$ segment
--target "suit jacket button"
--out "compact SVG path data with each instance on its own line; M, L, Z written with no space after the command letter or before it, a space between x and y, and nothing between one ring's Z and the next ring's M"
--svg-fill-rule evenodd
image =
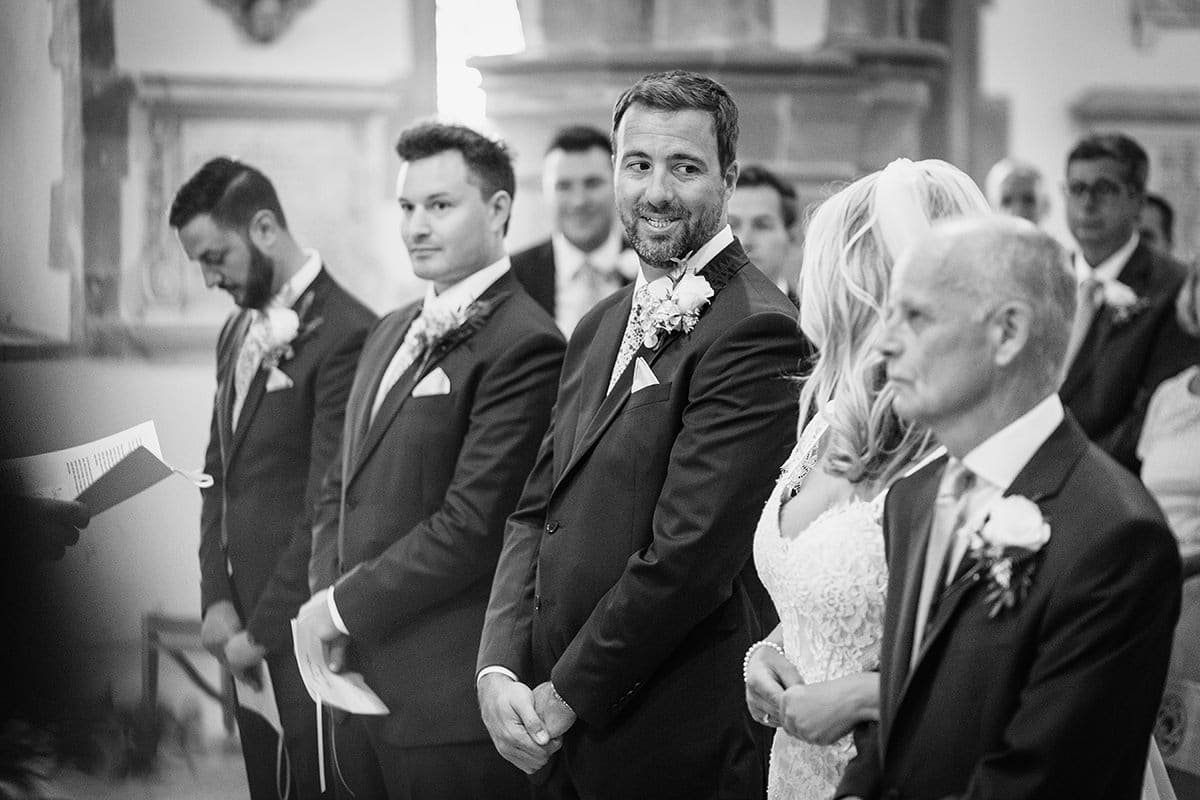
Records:
M555 520L550 520L545 523L544 531L547 535L554 534L558 530L559 526L559 522Z

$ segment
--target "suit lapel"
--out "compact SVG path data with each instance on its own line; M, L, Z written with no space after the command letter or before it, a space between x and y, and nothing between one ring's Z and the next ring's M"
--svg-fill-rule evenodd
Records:
M912 646L914 640L918 605L924 569L925 556L933 524L937 491L947 460L942 457L925 471L922 484L914 489L911 504L911 538L904 554L903 577L896 636L892 650L889 674L889 695L895 698L894 707L898 707L911 678Z
M1023 496L1039 504L1057 495L1088 446L1087 438L1067 411L1067 416L1018 474L1003 496ZM932 646L950 627L959 609L968 599L976 596L972 589L984 579L978 565L968 563L965 558L955 581L946 589L916 661L903 681L895 702L893 716L897 715L906 692L918 671L926 667L926 658ZM895 677L897 668L906 669L911 651L912 629L915 622L915 598L912 609L905 608L892 666ZM906 573L905 598L906 605L912 587L919 589L921 559L917 559L917 573ZM928 538L927 531L918 549L922 554ZM932 509L935 497L930 493L927 506ZM902 649L906 651L903 655L903 662L897 661ZM936 488L937 480L931 485Z
M348 486L350 477L361 461L360 456L371 425L371 412L385 372L400 346L408 329L422 308L421 302L416 302L385 319L373 342L368 342L356 370L355 385L347 405L343 469L343 483Z
M398 333L395 346L388 350L388 356L376 368L371 383L372 391L368 402L364 402L363 421L366 426L361 446L357 451L354 469L350 476L351 481L368 459L420 380L432 370L450 353L467 344L479 327L486 325L487 317L513 294L510 281L514 280L510 272L499 278L480 295L476 302L489 305L483 317L475 323L469 321L464 325L475 328L460 338L453 338L449 346L435 348L433 352L419 355L388 392L374 419L370 420L371 407L387 366L420 308L416 305L405 322L392 332L394 337Z
M640 347L609 392L605 395L632 305L632 289L627 303L624 297L607 311L594 341L600 343L589 356L581 396L581 413L576 422L575 446L567 463L556 481L556 487L565 478L592 448L615 419L629 397L635 362L640 357L652 364L683 335L676 331L662 338L655 348ZM703 324L708 311L726 285L748 261L740 245L735 241L718 253L699 273L708 281L713 291L709 306L702 311L698 325ZM589 413L592 400L599 397L601 402L594 414Z
M586 357L578 407L579 411L572 432L571 446L568 452L573 453L579 450L585 433L605 400L612 369L617 357L632 306L632 290L623 290L626 295L608 309L601 320Z
M251 421L264 395L269 372L260 364L247 389L246 396L243 401L236 428L233 430L230 457L235 453L245 436ZM307 305L306 319L299 320L301 327L312 322L320 314L320 309L313 306L314 301L321 296L328 277L323 266L310 285L289 307L296 311ZM241 343L249 326L250 314L246 314L248 320L238 341L238 353L240 353ZM233 389L230 385L230 413L226 416L232 421ZM296 342L295 348L302 347L302 342Z
M218 428L222 456L226 467L231 461L233 442L232 413L234 401L234 389L236 365L245 337L249 328L252 316L248 311L243 310L239 313L225 351L221 355L223 362L219 370L220 380L218 387L217 406Z

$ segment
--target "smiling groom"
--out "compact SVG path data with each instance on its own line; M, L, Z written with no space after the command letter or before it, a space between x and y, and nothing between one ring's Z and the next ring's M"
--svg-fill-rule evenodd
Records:
M761 635L750 598L752 535L777 469L794 443L797 406L792 382L802 352L792 304L748 259L727 225L726 206L736 181L737 108L724 88L705 76L679 71L646 76L621 96L614 109L615 183L620 219L642 265L636 282L597 304L579 323L568 346L553 422L516 512L509 520L480 648L478 690L483 718L500 753L529 773L539 771L558 750L550 770L537 776L546 797L759 797L764 767L739 686L741 655Z

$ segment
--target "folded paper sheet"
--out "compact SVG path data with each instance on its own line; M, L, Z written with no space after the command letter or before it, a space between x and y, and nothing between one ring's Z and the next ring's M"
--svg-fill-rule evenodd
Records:
M78 446L28 457L0 461L0 493L79 500L87 504L94 516L156 484L174 472L184 475L201 489L212 484L211 476L174 469L163 460L154 422L147 421L124 431Z

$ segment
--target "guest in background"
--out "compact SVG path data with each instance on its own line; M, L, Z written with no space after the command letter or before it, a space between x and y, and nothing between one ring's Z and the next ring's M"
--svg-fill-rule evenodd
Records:
M1172 254L1174 250L1174 210L1168 201L1157 193L1147 193L1140 215L1139 232L1142 242L1167 254Z
M739 175L735 191L729 202L729 222L733 232L754 264L799 307L799 300L796 290L797 270L789 269L789 258L795 238L793 228L797 220L797 195L793 186L762 165L747 165Z
M217 388L204 467L214 484L202 492L200 559L203 644L237 674L256 684L267 668L283 726L285 748L265 719L239 705L237 718L251 796L255 800L277 800L280 786L291 787L286 796L302 799L320 797L315 707L303 685L294 656L290 621L308 595L307 566L310 550L309 515L340 437L345 405L359 352L374 315L331 278L317 251L302 249L290 232L273 185L259 170L224 156L207 162L177 193L168 219L189 259L199 264L207 285L228 291L240 308L225 322L217 343Z
M616 217L613 187L612 147L608 135L598 129L586 126L572 126L560 130L550 142L543 163L543 193L553 212L553 231L550 238L511 256L513 272L529 294L554 317L564 335L569 337L580 318L600 300L631 281L637 270L636 256L629 250Z
M1075 321L1069 339L1061 397L1089 437L1135 475L1139 470L1136 447L1149 398L1160 382L1200 359L1200 340L1187 335L1178 325L1174 304L1187 272L1183 264L1141 242L1138 232L1148 171L1148 156L1137 142L1123 134L1094 134L1079 140L1068 156L1065 188L1068 224L1078 246L1073 258L1079 289Z
M1004 158L996 163L989 171L985 181L985 191L989 204L998 212L1027 219L1035 224L1040 224L1049 208L1049 200L1040 170L1031 164L1014 158Z

